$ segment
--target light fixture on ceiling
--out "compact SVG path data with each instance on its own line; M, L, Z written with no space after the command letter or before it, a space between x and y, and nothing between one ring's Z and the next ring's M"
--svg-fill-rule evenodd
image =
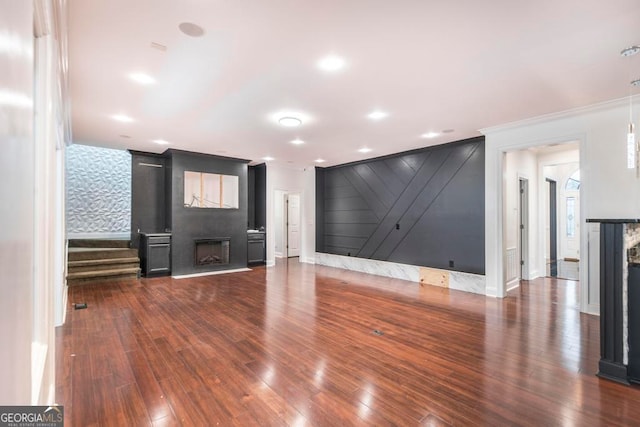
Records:
M325 57L318 61L318 67L325 71L331 71L329 72L337 71L345 67L345 61L340 57L334 55L330 55Z
M451 128L442 130L442 132L440 133L444 134L453 133L454 131L454 129L449 129Z
M440 135L440 133L439 132L435 132L431 131L426 133L425 133L421 135L422 138L426 138L429 139L434 138Z
M123 114L115 114L117 115L113 115L110 117L114 120L125 123L129 123L134 121L134 119L130 117Z
M640 79L630 81L629 94L629 121L627 133L627 169L636 169L636 177L640 177L639 156L639 148L635 136L635 126L633 122L633 99L632 88L636 86L640 85ZM636 45L624 49L620 52L620 56L629 58L639 53L640 51L640 46ZM629 78L631 75L631 62L629 62Z
M159 145L168 145L171 143L167 141L162 139L156 139L151 141Z
M325 160L321 158L317 158L319 159L315 159L314 162L319 163L323 163L327 160Z
M372 151L372 149L367 147L363 147L363 148L358 149L358 152L363 153L368 153Z
M304 144L304 141L300 139L295 139L291 141L290 142L295 145L299 145Z
M272 157L270 156L266 156L262 158L263 160L267 161L271 161L276 160Z
M183 22L178 25L179 30L184 34L190 37L199 37L203 36L205 32L203 28L196 24L191 22Z
M129 78L137 83L144 85L151 85L156 83L156 80L152 77L144 73L131 73L130 75L129 73Z
M278 123L283 126L288 127L297 127L301 125L303 121L299 118L290 116L285 116L278 119Z
M388 115L389 114L383 111L377 110L368 114L368 118L372 119L373 120L380 120L387 117Z

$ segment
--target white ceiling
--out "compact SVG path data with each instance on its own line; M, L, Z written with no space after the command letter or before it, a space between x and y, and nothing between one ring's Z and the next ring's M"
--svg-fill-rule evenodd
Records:
M640 43L640 1L636 0L456 0L381 1L377 0L238 0L232 1L178 0L69 0L69 71L74 141L100 146L158 152L171 148L261 161L264 156L274 157L273 164L308 166L317 158L325 158L327 166L478 136L478 129L627 96L631 79L640 77L640 57L622 58L619 53L625 47ZM272 121L273 114L285 110L299 111L309 117L299 128L285 128ZM316 62L328 54L340 55L347 62L344 69L331 73L319 69ZM199 38L188 37L177 29L181 22L193 22L204 28L206 34ZM127 77L132 72L144 72L156 78L157 84L143 87ZM389 113L387 119L370 121L366 115L377 108ZM133 123L118 123L110 116L123 113L135 119ZM421 138L422 133L455 129L434 139ZM154 42L167 46L166 53L149 46ZM172 142L168 147L152 143L153 138ZM367 145L373 151L364 155L356 150ZM289 142L298 137L306 142L297 146Z

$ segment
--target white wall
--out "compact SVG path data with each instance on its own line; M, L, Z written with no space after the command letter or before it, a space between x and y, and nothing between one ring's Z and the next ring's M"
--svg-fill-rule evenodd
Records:
M301 245L300 262L315 263L316 230L315 229L315 205L316 201L315 178L315 167L306 167L303 173L303 178L304 190L306 197L301 201L302 206L301 229Z
M50 33L55 28L65 28L54 24L54 18L64 16L64 2L53 1L29 2L2 1L0 18L0 71L0 140L3 150L0 163L3 178L0 182L0 219L4 225L0 238L0 363L0 405L43 405L55 402L55 324L62 322L66 297L64 281L64 214L63 203L64 147L69 135L66 118L68 113L64 103L65 83L61 75L60 58L65 51L59 51L64 35ZM34 4L38 11L34 17Z
M539 228L537 202L538 182L537 157L535 153L527 150L520 150L507 153L505 160L504 187L505 191L504 196L504 240L505 250L515 248L518 255L520 254L520 209L519 178L527 179L529 197L528 201L529 235L527 250L527 263L529 270L527 277L522 277L525 281L539 276L538 268L539 262L538 244Z
M33 326L34 201L35 167L33 86L34 74L33 33L33 2L17 2L6 0L1 3L0 34L12 42L0 44L0 91L3 100L0 104L0 140L3 152L0 158L0 168L2 175L0 182L0 218L4 229L0 235L0 342L0 405L27 405L31 403L31 343Z
M584 221L588 218L640 218L640 181L636 179L634 171L626 169L626 134L628 122L628 99L622 99L589 107L528 120L521 122L483 130L486 136L485 169L485 243L487 295L503 297L505 293L503 271L503 229L504 219L502 210L503 202L503 158L506 151L570 141L580 141L581 187L581 253L587 253L588 234ZM594 301L589 301L588 297L599 285L599 277L584 266L581 270L581 283L586 284L591 292L585 292L581 300L581 310L588 312L596 312L600 309ZM636 101L634 109L638 110L640 102Z

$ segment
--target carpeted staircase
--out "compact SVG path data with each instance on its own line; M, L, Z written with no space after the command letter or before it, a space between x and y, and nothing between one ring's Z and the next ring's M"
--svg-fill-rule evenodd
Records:
M71 286L97 282L115 280L138 279L140 275L140 262L137 249L130 249L130 240L82 239L70 239L68 251L67 285Z

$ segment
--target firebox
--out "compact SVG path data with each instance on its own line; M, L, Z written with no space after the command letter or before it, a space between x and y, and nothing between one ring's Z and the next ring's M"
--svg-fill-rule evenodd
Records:
M229 264L229 256L230 238L226 237L220 237L222 238L200 239L195 240L194 265L197 266L220 265Z

